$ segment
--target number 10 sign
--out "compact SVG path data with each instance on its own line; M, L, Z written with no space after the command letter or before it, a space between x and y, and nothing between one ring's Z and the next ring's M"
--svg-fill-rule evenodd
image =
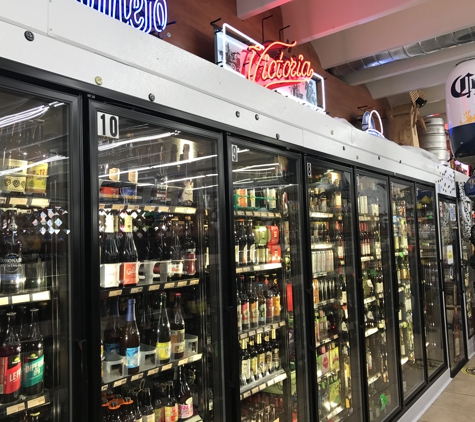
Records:
M119 116L111 115L99 112L97 114L97 132L98 136L102 136L105 137L119 139Z

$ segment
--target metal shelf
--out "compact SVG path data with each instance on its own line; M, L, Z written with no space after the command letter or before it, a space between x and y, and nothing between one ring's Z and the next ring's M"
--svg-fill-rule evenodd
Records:
M236 270L236 274L251 272L262 271L277 269L283 268L281 263L271 263L269 264L260 264L251 266L237 267Z
M263 390L266 388L278 383L286 379L287 375L283 369L282 369L275 373L270 375L257 381L245 386L241 388L240 393L240 401Z
M20 396L20 400L15 403L8 404L4 405L0 405L0 416L1 418L21 412L39 407L50 403L50 394L46 389L42 394L35 397L30 397Z
M273 329L277 329L281 327L286 325L286 321L278 321L280 322L271 323L255 328L253 328L244 332L239 333L239 338L240 340L262 333L267 332Z
M120 210L124 209L133 210L142 210L152 212L166 213L177 214L185 214L190 215L196 213L196 208L194 207L175 206L157 205L151 205L150 203L136 204L124 204L124 202L117 203L113 203L111 199L111 202L105 202L99 204L99 209L103 210L105 209ZM105 198L100 198L103 200Z
M361 262L365 262L374 260L375 258L372 256L363 256L365 257L361 257Z
M312 218L333 218L334 214L332 213L314 212L309 212L309 217Z
M379 330L378 326L373 328L369 329L365 331L365 337L368 337L378 332Z
M276 212L264 211L239 210L235 210L237 211L234 211L234 215L238 217L257 217L273 219L274 218L282 218L281 213Z
M188 364L202 359L202 354L198 353L178 360L174 360L168 363L160 365L154 366L150 366L145 370L133 375L122 376L102 384L101 391L106 391L110 388L115 388L127 383L132 382L155 375L158 373L164 372L176 367Z
M43 290L45 291L29 292L24 292L16 294L6 295L0 295L0 306L13 305L23 303L45 301L49 301L51 298L51 294L49 290Z
M327 344L339 338L339 335L334 335L327 338L323 339L319 342L316 342L316 346L317 348L325 344Z
M182 280L163 282L164 283L143 284L139 283L139 284L131 286L127 286L119 289L105 289L101 290L100 296L102 299L117 296L133 294L150 291L166 289L179 288L199 284L199 278L193 278L191 279Z
M311 250L321 250L332 249L333 247L334 246L330 243L318 243L320 244L315 244L311 245Z

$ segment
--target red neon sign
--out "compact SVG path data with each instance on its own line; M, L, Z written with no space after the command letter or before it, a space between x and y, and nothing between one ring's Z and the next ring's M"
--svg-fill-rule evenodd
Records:
M283 49L292 48L297 44L295 40L292 44L276 41L264 46L259 45L249 46L246 56L250 56L247 66L243 66L242 72L247 79L260 84L270 89L297 84L310 80L313 77L314 71L309 60L304 60L303 54L297 57L283 58ZM273 50L275 52L274 57L271 56Z

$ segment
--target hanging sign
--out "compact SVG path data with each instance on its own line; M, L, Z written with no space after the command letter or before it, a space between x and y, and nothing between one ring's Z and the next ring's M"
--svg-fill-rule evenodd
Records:
M163 31L167 25L168 13L167 0L76 0L79 2L104 14L127 24L145 33L159 33Z
M325 112L324 78L314 72L310 61L305 59L303 55L294 56L290 55L291 49L296 46L296 41L290 43L288 42L277 41L261 44L227 24L223 24L222 28L215 28L215 55L217 64L269 89L273 90L321 112Z

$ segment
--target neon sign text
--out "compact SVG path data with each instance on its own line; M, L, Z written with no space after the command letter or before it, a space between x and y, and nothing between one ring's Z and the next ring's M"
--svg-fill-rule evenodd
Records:
M79 2L108 16L123 22L145 33L155 32L159 33L165 29L168 17L167 4L167 0L76 0Z
M273 88L287 86L301 83L310 80L314 75L314 71L309 60L304 60L303 54L297 57L283 58L283 50L296 46L296 40L291 44L278 41L270 43L266 46L256 45L250 46L248 50L250 55L249 62L246 70L242 69L247 79L260 84L268 88ZM277 53L275 58L271 57L272 51Z

